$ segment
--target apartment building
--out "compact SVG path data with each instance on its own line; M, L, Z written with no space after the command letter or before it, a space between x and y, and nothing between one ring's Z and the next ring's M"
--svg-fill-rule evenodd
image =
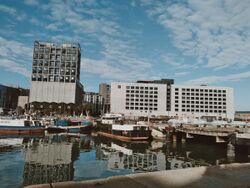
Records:
M83 87L79 81L80 77L80 71L81 49L79 44L74 43L58 44L45 42L35 41L34 44L34 48L32 68L32 72L30 98L30 102L62 103L67 104L73 104L82 102L82 97Z

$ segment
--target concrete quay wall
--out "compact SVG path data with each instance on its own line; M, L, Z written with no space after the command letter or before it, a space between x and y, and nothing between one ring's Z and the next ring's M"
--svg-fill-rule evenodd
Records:
M48 184L36 185L27 186L26 188L92 188L146 188L179 188L183 187L187 188L208 188L212 187L221 188L250 188L250 163L246 163L242 164L235 163L231 164L217 166L205 167L200 167L183 169L162 171L144 173L134 174L122 176L111 177L103 179L82 181L77 182L73 181L67 182L61 182Z

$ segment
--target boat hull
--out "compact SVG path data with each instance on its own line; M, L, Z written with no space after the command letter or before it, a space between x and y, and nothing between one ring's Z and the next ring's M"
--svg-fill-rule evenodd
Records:
M0 126L0 134L1 136L10 135L25 135L40 134L44 133L45 129L44 127L38 126L27 127L23 126Z
M51 126L47 128L47 131L50 133L54 133L67 132L71 133L90 132L93 128L93 126L91 125L80 125L76 126Z

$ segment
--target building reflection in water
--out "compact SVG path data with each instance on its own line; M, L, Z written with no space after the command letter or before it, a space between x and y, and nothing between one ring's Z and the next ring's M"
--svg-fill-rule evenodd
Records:
M107 162L107 169L110 170L114 170L129 169L133 172L151 171L164 170L165 168L165 155L161 152L153 152L149 150L150 145L148 144L150 143L129 143L114 141L113 141L109 143L100 143L100 144L96 146L96 158L99 160L106 160Z
M79 157L79 140L75 139L71 139L70 141L68 137L56 135L51 135L42 139L36 140L32 139L26 142L24 149L23 148L25 162L23 176L23 186L34 184L38 184L54 182L69 181L73 180L74 174L74 169L73 164L75 160Z
M204 147L209 150L203 150L204 154L198 154L197 145L192 146L192 144L187 146L184 144L180 144L176 145L172 143L155 142L147 143L127 143L115 141L114 140L110 142L99 143L96 147L96 156L97 160L107 160L107 169L112 170L130 169L134 172L155 171L176 169L203 166L208 166L213 165L219 163L226 163L225 153L221 151L221 147L212 146L208 146ZM203 160L206 159L206 155L208 156L208 160Z

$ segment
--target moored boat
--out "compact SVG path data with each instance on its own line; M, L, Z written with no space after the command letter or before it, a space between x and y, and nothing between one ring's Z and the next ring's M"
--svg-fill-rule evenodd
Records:
M47 130L51 133L60 132L68 132L73 133L86 132L90 132L93 128L93 121L92 121L88 119L57 119L59 120L55 120L54 125L48 126Z
M149 139L151 135L151 131L149 129L148 125L127 124L125 124L121 125L117 124L103 124L100 128L98 134L104 136L111 138L116 139L123 141L140 141L147 140Z
M22 119L5 118L1 118L0 121L0 135L11 135L30 134L40 134L44 132L45 131L45 127L41 125L41 123L40 122L36 120Z

